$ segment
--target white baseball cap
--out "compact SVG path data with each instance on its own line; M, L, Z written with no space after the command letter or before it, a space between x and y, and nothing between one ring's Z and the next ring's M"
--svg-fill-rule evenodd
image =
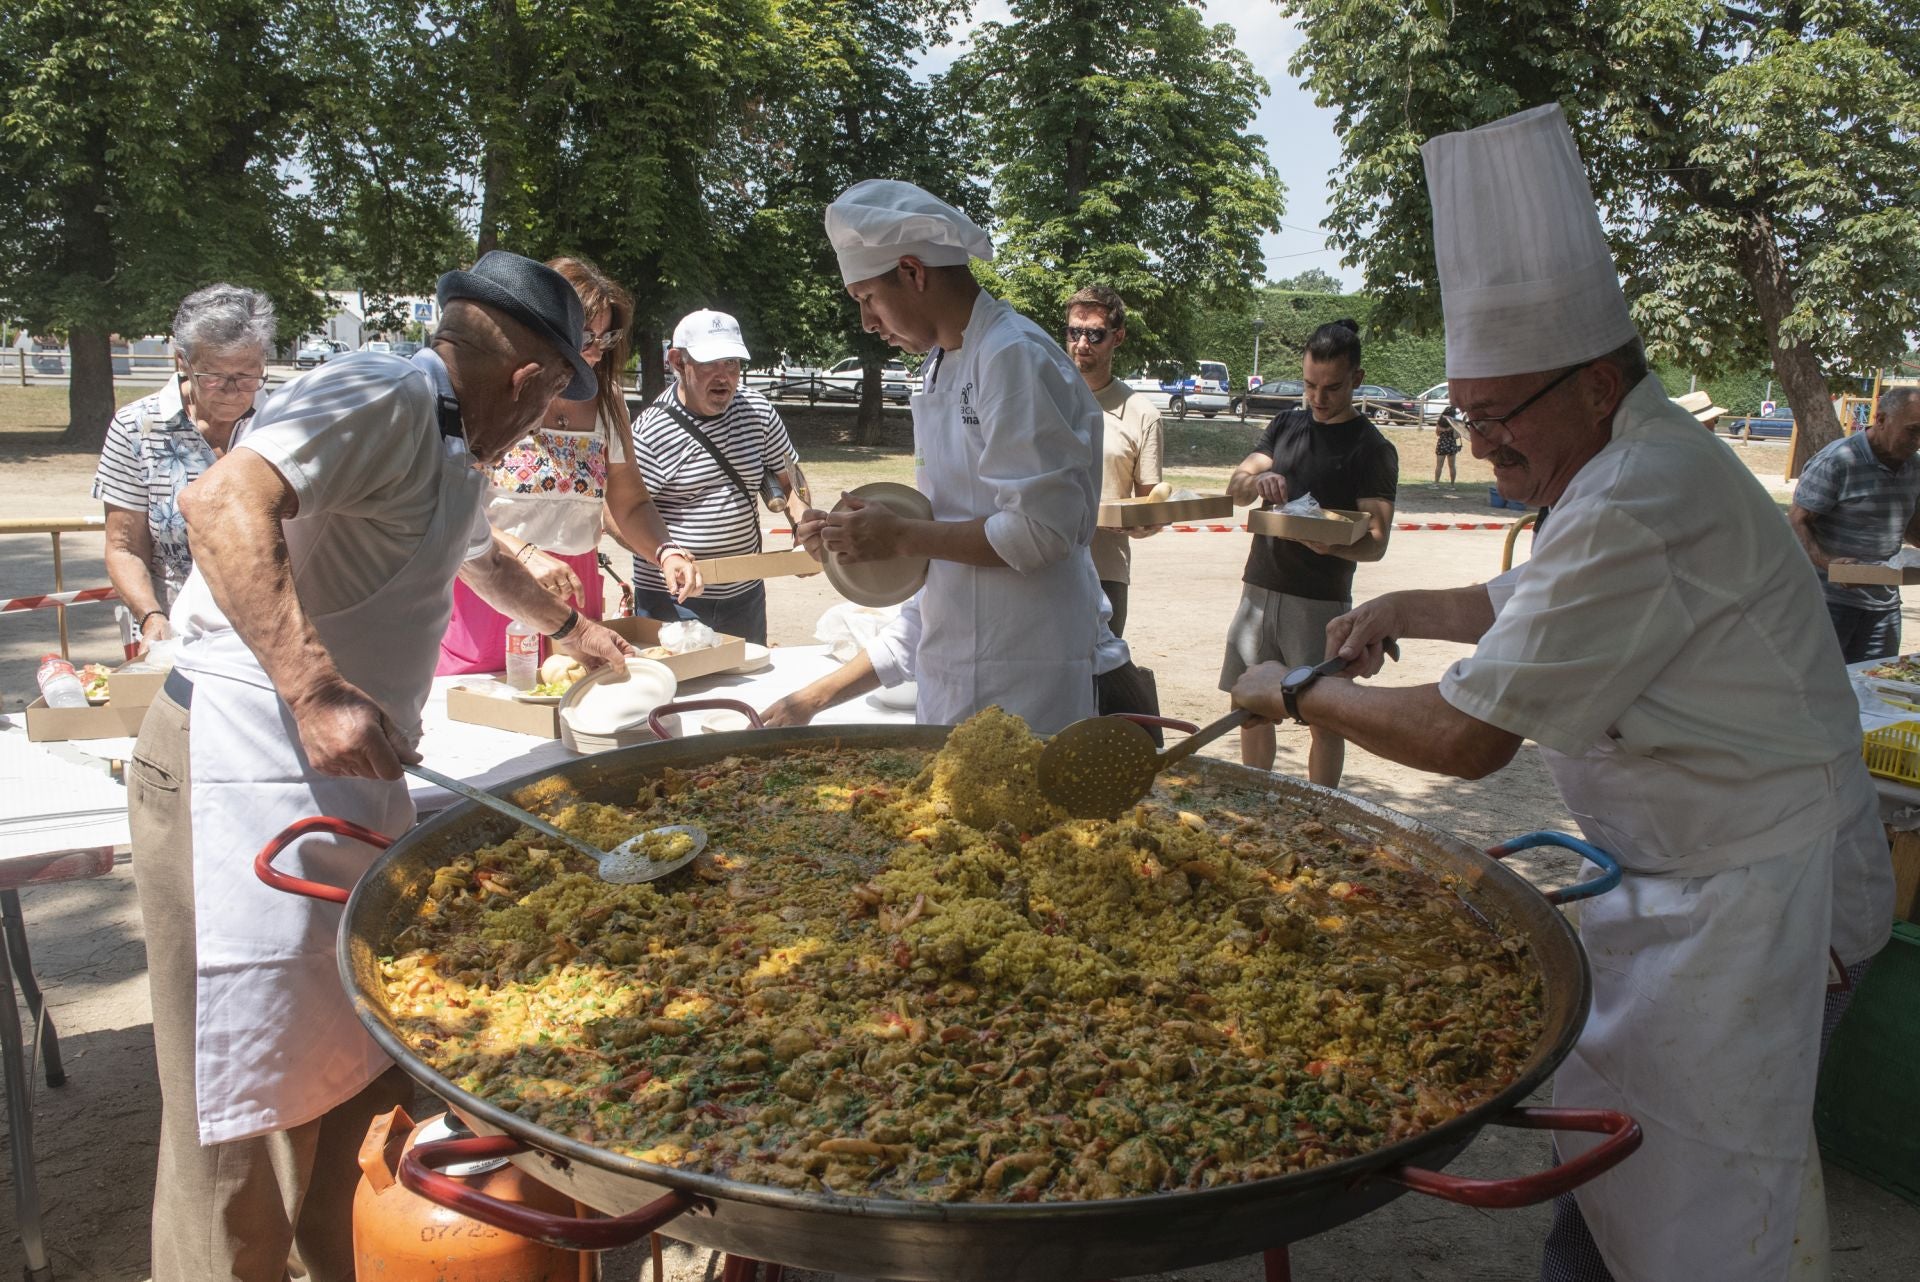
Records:
M679 321L673 333L672 347L684 350L692 360L703 363L724 359L735 358L745 361L751 357L744 343L739 323L731 315L708 309L702 309L691 313Z

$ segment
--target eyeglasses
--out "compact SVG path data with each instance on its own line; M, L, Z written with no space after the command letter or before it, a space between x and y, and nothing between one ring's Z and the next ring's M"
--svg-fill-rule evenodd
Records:
M1507 413L1497 416L1461 419L1462 426L1488 444L1499 445L1511 439L1511 431L1506 432L1501 439L1496 441L1492 435L1495 429L1504 426L1589 365L1590 362L1568 368Z
M241 391L249 394L258 390L265 380L264 375L205 373L189 370L191 377L201 389L211 392Z
M1103 344L1109 336L1109 330L1104 327L1090 327L1068 326L1065 331L1069 342L1084 341L1095 346Z
M581 350L589 349L610 350L615 346L625 331L616 328L603 331L582 330Z

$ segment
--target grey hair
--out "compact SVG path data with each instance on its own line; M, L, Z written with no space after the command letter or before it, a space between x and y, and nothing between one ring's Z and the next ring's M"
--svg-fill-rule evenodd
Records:
M1898 413L1914 400L1920 397L1920 387L1908 385L1884 387L1876 404L1875 421L1882 421L1889 415Z
M171 344L175 354L192 360L194 352L258 347L264 355L271 355L277 337L273 301L262 292L222 282L195 291L181 302L173 318Z
M1614 365L1622 377L1624 385L1630 390L1650 375L1642 338L1636 336L1628 342L1598 358Z

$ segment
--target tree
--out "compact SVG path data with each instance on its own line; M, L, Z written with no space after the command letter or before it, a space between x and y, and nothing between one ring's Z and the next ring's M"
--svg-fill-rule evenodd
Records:
M1198 7L1183 0L1013 0L1010 24L985 23L949 76L950 91L971 117L994 177L993 211L999 225L997 271L1010 303L1056 326L1065 297L1095 281L1115 287L1129 302L1129 345L1143 362L1167 355L1191 356L1191 318L1201 306L1244 296L1261 272L1260 235L1277 229L1284 194L1259 137L1246 132L1267 86L1233 44L1232 27L1205 24Z
M1920 217L1913 174L1920 171L1920 5L1910 0L1797 0L1731 5L1700 0L1519 0L1497 7L1392 0L1282 0L1282 10L1302 20L1308 37L1294 63L1322 104L1336 107L1344 159L1330 224L1333 242L1364 267L1368 287L1382 295L1377 323L1429 327L1438 316L1426 191L1417 148L1425 138L1557 99L1574 125L1641 330L1653 354L1708 376L1770 362L1801 427L1794 466L1839 433L1828 400L1828 374L1859 376L1903 350L1920 314Z
M914 182L975 215L984 216L985 190L970 177L966 146L939 105L937 87L914 82L906 69L930 44L941 41L959 5L953 0L788 0L782 11L781 69L749 142L763 163L755 167L761 177L736 265L736 289L750 315L750 345L756 353L823 362L851 350L862 359L864 381L853 434L856 444L875 444L882 438L882 367L890 350L877 336L864 333L823 230L823 209L840 191L863 178L888 177Z
M263 289L279 304L282 337L316 321L319 309L308 290L319 246L302 197L289 190L278 169L292 151L293 122L305 99L295 42L302 7L223 0L102 0L84 5L43 0L0 0L0 137L0 251L15 268L0 286L0 305L41 329L66 330L71 359L67 445L97 448L114 410L109 335L164 331L181 296L220 278Z
M1272 281L1273 288L1295 292L1339 295L1344 289L1339 279L1320 268L1310 268L1294 276Z

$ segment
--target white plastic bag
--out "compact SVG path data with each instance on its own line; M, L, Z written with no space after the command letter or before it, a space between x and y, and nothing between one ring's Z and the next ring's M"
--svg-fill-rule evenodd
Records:
M844 601L828 609L819 619L814 635L817 640L828 645L832 656L840 662L847 662L863 651L866 647L900 612L900 606L871 607Z
M1324 509L1310 493L1306 493L1288 502L1278 510L1280 514L1301 517L1321 517Z

